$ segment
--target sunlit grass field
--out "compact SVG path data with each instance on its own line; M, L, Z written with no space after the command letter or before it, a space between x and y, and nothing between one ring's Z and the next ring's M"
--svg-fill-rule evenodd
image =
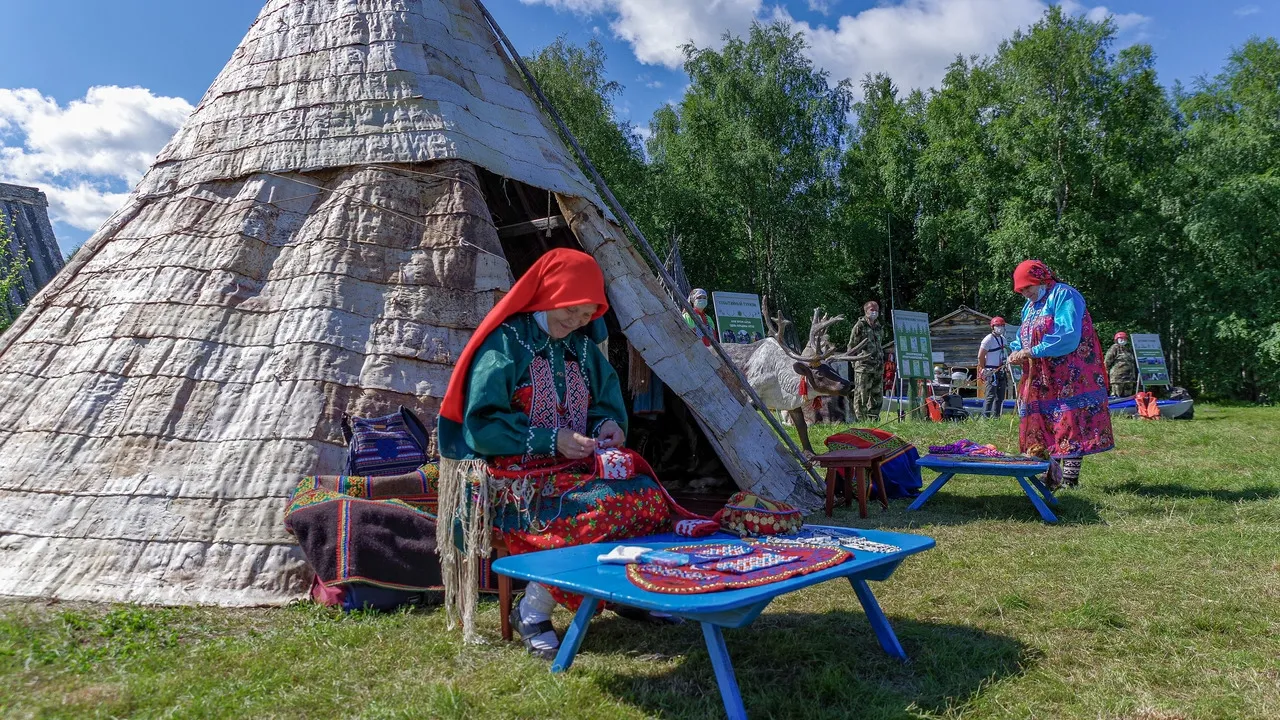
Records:
M864 520L842 506L833 524L919 532L937 538L938 548L907 560L889 582L872 585L913 662L902 665L882 653L848 583L830 582L779 599L750 628L725 632L747 709L752 718L1058 718L1151 720L1280 717L1280 411L1274 409L1197 407L1195 421L1116 420L1118 450L1086 459L1081 488L1060 493L1059 525L1045 525L1012 479L957 476L919 512L907 513L904 499ZM483 603L480 620L489 644L464 648L437 609L345 616L305 604L279 609L152 608L31 602L0 604L0 717L289 718L717 718L724 713L698 626L654 628L606 614L595 621L572 671L559 675L499 638L496 602ZM1008 449L1016 444L1012 419L949 425L907 423L897 431L922 447L967 437ZM836 427L814 428L815 446ZM558 610L555 623L563 630L571 616Z

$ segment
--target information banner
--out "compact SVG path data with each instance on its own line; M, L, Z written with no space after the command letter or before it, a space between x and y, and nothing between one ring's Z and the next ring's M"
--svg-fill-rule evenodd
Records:
M1136 358L1141 384L1145 386L1170 386L1170 381L1168 370L1163 352L1159 335L1155 334L1132 334L1130 338L1132 348Z
M720 342L746 344L762 340L765 336L765 328L761 312L760 296L755 294L724 292L712 292L712 298L716 319L716 326L720 336Z
M932 352L928 313L895 310L892 314L895 352L897 359L898 371L901 377L912 379L930 379L932 375Z

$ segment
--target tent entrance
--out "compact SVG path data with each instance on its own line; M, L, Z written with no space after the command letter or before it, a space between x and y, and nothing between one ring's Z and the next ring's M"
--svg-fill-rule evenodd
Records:
M609 330L606 352L622 383L629 416L628 446L638 451L653 467L663 484L676 499L694 512L713 512L723 506L725 500L739 489L686 402L668 388L651 372L632 372L632 363L644 361L632 352L612 310L605 317ZM519 279L543 253L555 248L583 249L562 215L555 198L549 191L496 175L477 166L477 172L504 252L515 278ZM631 386L630 378L651 377L649 390Z

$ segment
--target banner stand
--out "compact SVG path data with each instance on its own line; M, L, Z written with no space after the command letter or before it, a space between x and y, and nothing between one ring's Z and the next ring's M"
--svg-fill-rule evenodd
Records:
M930 381L932 374L932 350L928 313L902 311L894 309L892 313L896 362L899 377L905 385L905 392L899 392L898 397L905 399L906 407L899 407L899 417L903 419L927 416L924 410L925 396L920 381Z

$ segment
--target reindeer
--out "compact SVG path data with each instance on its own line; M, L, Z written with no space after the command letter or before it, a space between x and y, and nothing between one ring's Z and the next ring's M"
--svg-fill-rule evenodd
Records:
M746 376L752 387L770 411L787 411L796 426L805 453L813 453L804 416L804 406L816 396L848 396L852 391L852 385L831 367L831 362L856 361L863 356L859 352L865 342L853 348L851 332L849 347L841 354L824 332L832 325L843 320L843 316L829 317L819 309L815 309L807 343L800 354L789 348L785 338L785 332L790 323L780 315L770 319L766 297L763 302L764 316L770 335L766 339L747 345L725 345L724 349ZM808 391L802 394L802 381Z

